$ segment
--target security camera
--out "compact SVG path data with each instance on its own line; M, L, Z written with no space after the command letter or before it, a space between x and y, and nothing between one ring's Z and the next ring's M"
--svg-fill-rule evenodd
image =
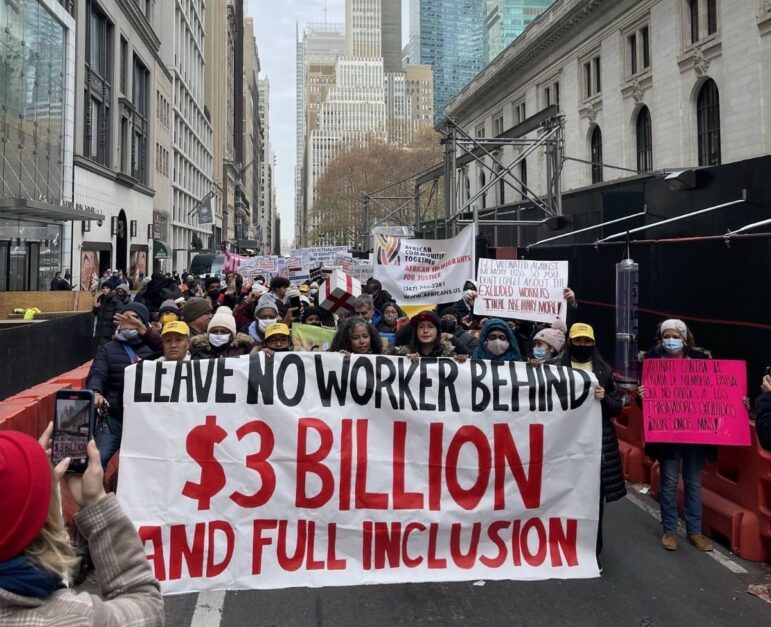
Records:
M101 227L102 227L103 223L103 220L98 220L97 223L98 226Z

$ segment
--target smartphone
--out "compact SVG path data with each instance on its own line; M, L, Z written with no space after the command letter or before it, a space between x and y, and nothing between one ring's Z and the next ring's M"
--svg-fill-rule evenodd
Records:
M67 473L81 474L85 471L88 464L87 445L94 433L94 396L92 390L75 389L59 390L55 395L54 418L54 426L52 442L52 462L54 466L67 457L72 458Z
M298 310L301 306L301 301L299 296L293 296L291 297L290 298L290 307L293 308L298 308Z

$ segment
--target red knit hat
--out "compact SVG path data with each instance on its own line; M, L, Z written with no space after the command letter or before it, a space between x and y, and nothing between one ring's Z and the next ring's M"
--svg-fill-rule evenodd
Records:
M0 430L0 562L19 556L36 537L43 527L48 515L52 490L52 473L48 457L39 443L33 438L21 432Z

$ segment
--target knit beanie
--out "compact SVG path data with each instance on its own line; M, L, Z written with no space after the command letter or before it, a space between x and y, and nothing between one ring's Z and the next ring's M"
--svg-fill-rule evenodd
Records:
M536 334L533 339L534 341L538 340L542 341L554 349L556 353L560 352L564 346L565 342L565 336L563 332L554 328L545 328Z
M663 335L664 332L668 330L673 330L680 334L683 339L687 339L688 331L686 324L682 320L678 319L668 319L661 323L660 329L660 333Z
M180 310L176 302L171 299L163 301L158 311L159 314L168 313L180 314Z
M144 304L136 302L131 302L126 305L122 308L122 313L125 313L129 311L136 313L145 325L149 324L150 315L148 308Z
M277 317L278 315L278 308L275 300L270 294L265 294L260 297L255 308L255 317L259 311L263 309L270 309L274 311Z
M130 290L129 285L126 283L122 283L118 285L117 284L116 290L122 290L128 293Z
M210 332L213 328L220 327L228 329L234 337L237 330L235 321L232 310L226 306L220 306L215 313L208 325L207 330Z
M208 313L212 313L212 307L209 300L201 297L191 297L185 304L182 310L182 317L185 322L190 322Z
M0 511L4 512L0 518L0 562L8 560L21 554L37 536L42 529L48 516L52 491L52 473L49 460L41 445L32 437L23 433L14 431L0 431Z

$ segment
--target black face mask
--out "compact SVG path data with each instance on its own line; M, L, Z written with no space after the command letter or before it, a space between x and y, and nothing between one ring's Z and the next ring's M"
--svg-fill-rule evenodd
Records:
M573 360L579 363L586 363L592 360L594 350L595 346L578 346L571 344L570 347L570 355Z
M217 299L220 294L221 290L219 289L213 289L208 291L208 295L213 299Z
M457 327L457 322L454 320L448 320L442 319L440 325L441 323L441 331L448 333L454 333Z

